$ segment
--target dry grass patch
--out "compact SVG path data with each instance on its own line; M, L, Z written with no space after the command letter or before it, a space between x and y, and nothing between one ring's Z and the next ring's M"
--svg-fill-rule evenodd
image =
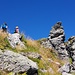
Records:
M47 71L51 66L52 70L53 68L54 74L55 75L55 73L59 74L57 71L64 62L64 61L61 60L57 58L57 54L54 50L46 48L40 48L39 51L40 55L41 53L42 59L39 63L39 67L42 68L46 69Z
M8 34L4 32L3 33L1 29L0 32L0 49L4 49L9 46L9 41L8 43L7 36Z
M5 37L7 37L7 33L3 32L2 31L0 28L0 38L1 36L4 40Z
M39 47L39 43L36 41L31 39L27 39L26 41L28 46L32 46L38 48Z

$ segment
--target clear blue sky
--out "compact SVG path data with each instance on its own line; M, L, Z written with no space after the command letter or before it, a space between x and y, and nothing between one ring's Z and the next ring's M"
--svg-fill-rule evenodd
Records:
M26 36L30 36L32 38L36 40L37 39L44 38L48 36L52 26L58 21L62 21L62 24L64 28L66 36L66 40L67 39L71 36L75 35L75 0L0 0L0 26L3 22L7 22L9 29L9 30L12 34L14 31L15 26L18 25L21 32L24 32Z

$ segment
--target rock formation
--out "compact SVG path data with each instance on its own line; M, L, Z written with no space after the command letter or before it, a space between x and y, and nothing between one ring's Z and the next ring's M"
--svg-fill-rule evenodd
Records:
M70 70L75 72L75 36L71 36L73 37L69 38L66 44L67 45L66 48L69 54L69 56L72 60L71 59L72 66L71 67L72 69Z
M62 23L61 22L57 22L52 28L52 30L50 32L49 37L48 37L46 42L45 42L42 44L46 47L55 49L58 53L59 57L62 59L68 59L68 54L66 50L66 47L64 43L65 39L65 35L64 30L62 26Z
M37 75L37 73L38 67L36 63L24 56L20 54L12 52L13 51L5 50L3 53L0 49L0 68L1 70L5 70L9 72L11 72L11 71L15 73L18 73L27 72L27 75L34 75L36 72L36 75Z
M62 73L62 75L73 75L71 74L70 73L71 69L71 65L68 63L67 63L61 67L58 71Z
M64 30L62 26L62 23L61 22L58 22L52 27L52 30L50 31L49 37L46 39L46 41L43 42L42 44L43 44L43 45L45 48L52 48L58 52L59 58L61 58L61 59L68 59L69 60L70 59L70 62L69 61L62 66L59 71L61 71L62 75L72 75L72 74L70 74L70 72L75 72L75 36L73 36L72 37L68 39L68 41L67 42L65 42L65 33L64 33ZM70 59L71 58L71 59ZM70 64L71 63L71 64Z
M18 45L21 47L25 48L25 44L24 46L23 42L21 42L20 37L21 39L21 35L19 33L15 33L13 34L9 34L8 37L9 42L12 47L14 48Z

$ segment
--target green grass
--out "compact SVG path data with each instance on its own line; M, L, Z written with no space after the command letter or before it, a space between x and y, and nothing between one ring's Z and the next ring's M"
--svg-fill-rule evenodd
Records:
M72 63L72 58L69 58L69 61L71 65Z
M36 58L27 57L33 61L38 63L39 65L40 60Z
M0 36L0 49L2 49L3 50L11 47L7 38L7 37L4 38Z

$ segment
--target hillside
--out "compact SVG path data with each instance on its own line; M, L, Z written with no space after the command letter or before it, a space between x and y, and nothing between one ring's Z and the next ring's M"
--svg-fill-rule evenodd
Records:
M8 36L8 34L7 33L3 33L0 29L0 50L3 52L7 50L14 51L12 52L18 53L23 55L27 55L27 57L35 62L37 62L38 67L39 67L38 71L38 75L53 75L51 74L55 75L59 75L61 74L57 72L59 71L57 71L60 66L63 65L63 61L59 59L58 59L57 55L55 51L51 49L45 48L42 46L41 46L40 42L42 41L40 40L36 40L36 41L31 39L27 39L23 37L22 40L24 43L25 47L26 46L25 50L23 47L23 49L18 46L18 45L14 48L12 48L7 38ZM1 70L0 73L0 75L13 75L13 72L5 71L6 70ZM27 75L25 73L21 74L19 73L16 75Z
M75 67L74 64L74 58L75 60L74 55L75 45L74 41L75 43L75 37L71 37L67 42L63 42L65 41L65 36L63 27L62 27L60 22L59 22L53 26L52 30L51 30L48 38L44 38L37 40L33 40L29 38L29 39L24 37L24 34L12 34L8 33L2 32L2 30L0 30L0 75L74 75L75 72L74 67ZM20 37L19 35L23 36L22 37L20 41L19 37Z

